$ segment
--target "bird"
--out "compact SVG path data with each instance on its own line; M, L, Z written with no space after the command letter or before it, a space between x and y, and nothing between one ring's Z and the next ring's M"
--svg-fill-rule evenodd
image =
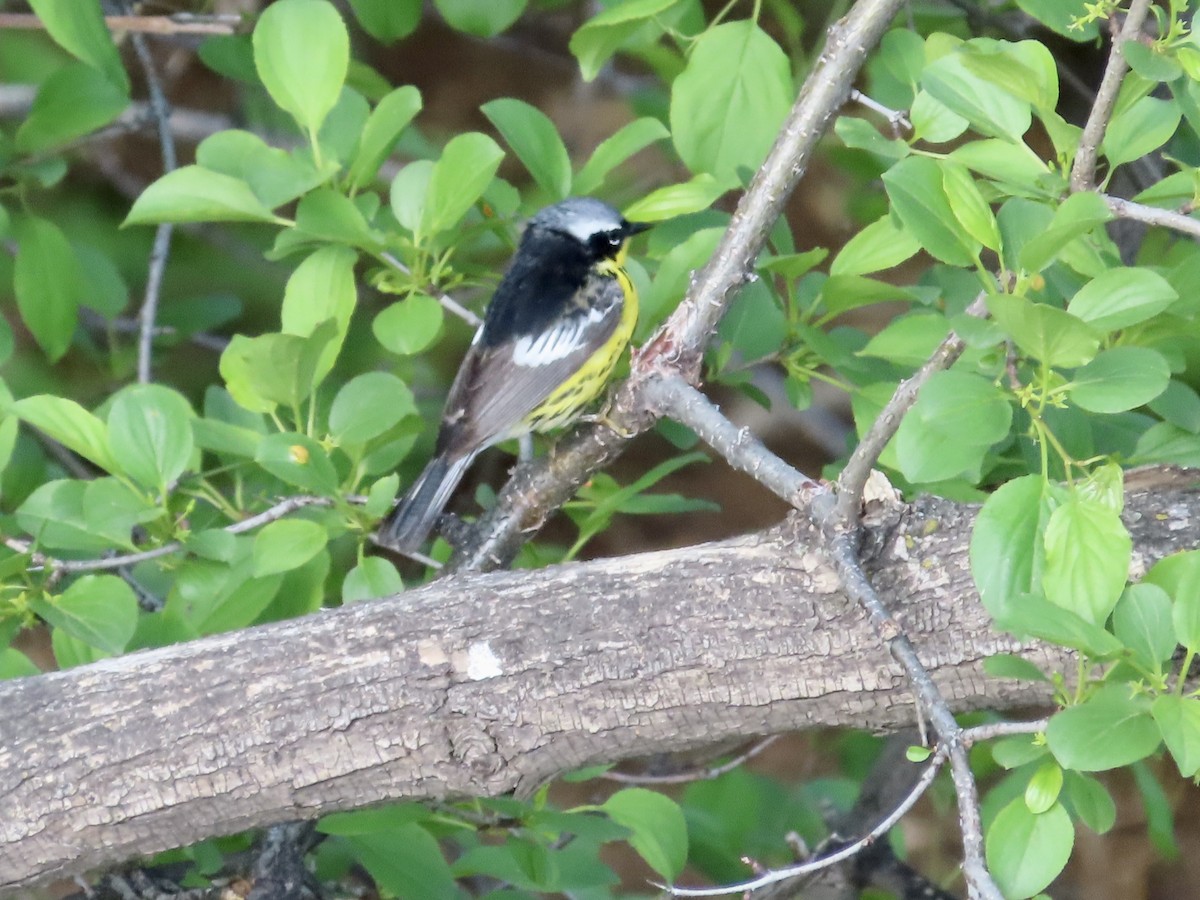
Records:
M628 221L609 204L590 197L571 197L539 210L529 221L510 264L499 283L447 396L433 457L377 530L376 544L410 555L422 546L469 466L481 451L502 441L567 426L601 393L633 333L638 314L638 294L624 267L630 239L651 225Z

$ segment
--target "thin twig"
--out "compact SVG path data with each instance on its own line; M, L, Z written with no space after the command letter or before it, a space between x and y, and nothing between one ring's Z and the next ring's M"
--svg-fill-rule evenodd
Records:
M743 197L709 264L692 281L682 303L658 332L633 356L631 377L617 391L608 416L621 433L600 425L584 429L556 446L553 453L518 468L493 509L476 522L470 542L455 554L445 571L481 571L509 564L523 542L597 470L617 458L633 437L654 423L641 396L647 382L667 371L693 383L698 377L703 349L740 286L753 276L753 264L834 114L844 103L863 63L903 4L901 0L860 0L830 31L819 61L807 78L771 150Z
M180 14L172 16L147 16L123 15L105 16L105 23L111 31L118 31L167 35L179 34L224 35L237 33L244 20L241 16L228 14L209 15ZM45 25L37 15L29 13L0 13L0 29L29 30L45 30Z
M658 785L691 783L696 781L713 780L737 768L757 756L779 739L780 735L772 735L754 743L750 748L722 764L689 771L665 775L636 774L608 771L603 773L598 777L616 782L637 785Z
M153 339L163 276L169 255L171 239L174 227L172 223L162 223L157 227L150 257L144 299L139 315L140 328L138 345L137 374L139 383L149 383L152 378L152 361ZM177 156L174 138L170 125L171 111L153 59L143 34L133 33L131 40L146 81L150 109L157 128L164 175L177 169Z
M729 421L708 398L677 375L665 374L647 383L644 396L649 408L659 415L668 417L690 428L709 446L718 452L733 467L748 474L792 506L802 506L810 491L821 488L818 482L804 475L774 454L753 435L748 428L739 428Z
M1049 717L1030 721L1005 721L983 724L964 729L960 736L960 741L964 746L969 747L980 742L1001 737L1035 734L1045 731L1049 724Z
M949 367L961 355L964 345L958 335L952 332L943 341L928 360L908 379L901 383L852 454L838 480L837 503L834 515L842 521L851 522L857 517L866 483L872 469L886 445L895 434L904 415L915 401L919 391L934 373ZM966 314L978 317L986 314L985 296L981 294L966 310Z
M176 553L186 548L182 542L175 541L148 550L116 556L85 560L62 560L30 550L33 543L13 538L8 538L3 541L9 548L22 553L31 553L33 564L28 571L41 571L47 569L62 573L74 573L100 571L122 568ZM229 534L239 534L253 530L303 508L314 506L329 506L333 504L329 498L305 495L287 498L261 513L223 528ZM347 497L348 502L361 501L361 498Z
M1136 40L1140 34L1150 5L1150 0L1133 0L1120 32L1114 37L1104 73L1080 140L1070 175L1070 187L1073 193L1094 189L1098 151L1114 109L1121 84L1129 66L1121 51L1122 44L1129 40Z
M1164 227L1200 240L1200 221L1182 213L1149 206L1102 193L1101 197L1116 216L1141 222L1153 226Z
M906 111L893 109L882 104L857 89L853 89L850 93L850 100L882 115L888 120L894 138L899 138L913 130L912 124Z
M818 871L852 858L887 833L916 803L931 785L949 755L945 746L938 748L913 788L897 806L864 836L826 856L795 865L764 872L753 879L740 883L710 888L687 888L655 884L672 896L689 897L723 896L728 894L750 892L765 886Z
M436 291L431 293L439 302L445 310L455 315L475 328L482 326L482 320L474 313L460 304L444 292ZM393 255L383 251L378 257L398 271L411 276L411 270Z

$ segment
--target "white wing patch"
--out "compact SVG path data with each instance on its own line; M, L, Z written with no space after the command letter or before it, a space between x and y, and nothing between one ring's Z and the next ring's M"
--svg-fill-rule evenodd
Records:
M565 358L578 349L586 338L588 327L604 318L605 310L592 308L587 311L586 316L574 315L555 324L552 328L537 334L523 336L515 342L512 359L515 365L531 368L548 365Z

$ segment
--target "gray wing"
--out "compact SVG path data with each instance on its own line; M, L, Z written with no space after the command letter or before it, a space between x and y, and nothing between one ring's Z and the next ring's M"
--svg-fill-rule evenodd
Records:
M620 284L615 278L593 278L577 296L579 300L545 332L489 347L477 336L461 366L446 403L438 445L439 452L446 449L482 448L520 433L519 423L573 374L612 336L621 319L623 300Z

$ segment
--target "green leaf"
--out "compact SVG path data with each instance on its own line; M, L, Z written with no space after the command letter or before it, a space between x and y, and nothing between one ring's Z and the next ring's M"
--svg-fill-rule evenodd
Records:
M450 25L455 29L478 37L489 38L501 33L513 24L525 10L528 0L434 0L434 5Z
M909 118L913 126L913 139L936 144L945 143L956 140L969 126L968 120L952 111L925 90L919 90L914 98L909 111Z
M370 809L362 809L344 813L336 813L321 817L316 824L316 830L323 834L347 836L387 833L410 824L431 818L431 812L419 803L400 802Z
M641 788L629 788L616 792L599 808L613 820L633 832L627 842L658 873L670 883L682 872L687 857L688 840L686 823L680 806L666 796Z
M919 241L908 231L898 227L890 215L885 215L860 230L842 247L832 262L829 269L831 276L867 274L889 269L909 259L920 250Z
M1089 411L1099 413L1116 413L1142 406L1164 393L1172 376L1166 359L1157 351L1144 347L1120 346L1100 352L1090 363L1074 371L1068 395L1075 404Z
M630 205L624 212L625 217L631 221L646 222L656 222L705 210L726 191L727 187L707 173L702 173L685 182L656 189Z
M30 425L40 430L59 443L108 472L120 474L123 470L109 449L108 430L104 422L72 400L53 395L38 395L17 401L11 408L11 412Z
M431 172L420 223L421 232L428 235L436 234L454 227L480 198L492 180L504 154L494 140L480 133L469 132L455 136L447 144Z
M280 519L264 526L256 535L253 546L253 577L259 577L288 571L302 566L324 549L328 541L328 534L322 526L314 522L302 519Z
M16 133L16 148L23 153L35 154L67 143L114 121L129 104L128 90L104 78L97 78L95 68L83 63L73 63L60 68L41 84L28 115Z
M30 608L54 627L59 628L77 639L110 655L122 653L132 637L136 628L138 613L137 600L130 586L121 578L111 575L86 575L75 581L61 596L46 598L31 594L29 601Z
M254 193L246 182L196 165L189 165L167 173L147 187L135 202L122 225L227 221L277 223L281 222Z
M281 311L282 329L287 334L312 338L326 321L334 323L328 342L318 357L313 375L314 386L320 383L333 367L345 339L357 298L354 270L358 253L349 247L325 246L313 253L300 264L288 279Z
M987 298L987 305L997 323L1007 333L1023 352L1052 366L1072 368L1085 365L1095 357L1100 345L1100 332L1076 316L1063 310L1013 295L990 294Z
M1102 688L1081 704L1059 712L1050 721L1046 734L1051 751L1064 767L1084 772L1101 771L1128 765L1146 757L1158 748L1160 741L1159 729L1150 714L1148 699L1129 697L1130 686L1124 684L1111 684Z
M914 406L901 422L896 438L896 451L901 471L910 482L919 483L944 480L978 469L985 451L1008 434L1012 417L1012 408L1005 393L988 380L979 376L955 371L936 372L922 389Z
M331 173L318 171L310 161L300 156L268 145L258 136L246 131L231 129L211 134L196 148L196 162L202 169L221 174L245 183L265 208L274 209L299 197L325 181Z
M1132 551L1132 541L1117 512L1101 502L1072 496L1053 511L1047 524L1044 538L1046 554L1043 587L1048 601L1072 611L1096 625L1102 625L1114 608L1125 587Z
M609 5L575 31L570 40L569 46L571 53L578 58L583 78L587 81L593 80L608 59L651 20L679 4L682 0L622 0Z
M1049 885L1065 866L1070 857L1074 841L1074 830L1069 816L1061 804L1056 803L1039 816L1029 811L1025 803L1018 798L1003 808L987 830L985 850L988 868L1006 897L1015 900L1032 897Z
M1024 796L1026 806L1035 816L1046 812L1057 803L1063 786L1063 769L1054 761L1047 761L1039 767L1027 785Z
M62 357L70 346L77 322L78 305L84 293L84 279L73 250L61 230L51 222L37 217L22 221L18 231L18 246L12 275L14 292L22 319L51 362L55 362Z
M99 0L30 0L29 4L54 40L71 54L101 72L107 80L128 94L129 80L107 27Z
M1081 822L1097 834L1105 834L1115 825L1116 808L1111 796L1105 786L1094 778L1080 773L1067 771L1064 785L1064 801Z
M460 894L450 869L436 840L420 825L413 823L376 833L351 835L346 838L356 857L379 887L390 896L419 898L431 900L458 900Z
M1176 646L1175 636L1172 627L1172 608L1170 598L1160 587L1149 583L1129 585L1124 591L1113 613L1113 633L1134 655L1142 666L1154 672L1161 672L1161 663L1171 658Z
M1076 42L1085 42L1094 41L1098 35L1099 25L1095 20L1081 26L1076 23L1085 13L1085 0L1017 0L1016 6L1060 35Z
M672 137L678 153L693 174L709 173L727 188L739 184L739 169L755 170L761 165L794 99L789 61L778 45L751 20L719 24L700 35L692 45L686 66L671 87L670 122Z
M905 229L917 239L925 250L938 259L951 265L970 267L975 265L981 244L965 230L955 215L944 186L941 169L933 159L915 156L901 160L883 175L883 181L894 212Z
M1163 277L1148 269L1132 267L1117 267L1105 271L1081 288L1070 300L1067 307L1068 312L1103 332L1109 332L1148 320L1167 308L1178 299L1178 293Z
M346 574L342 590L343 603L350 603L393 596L403 591L403 582L394 565L381 557L366 557Z
M260 442L255 459L262 468L291 485L325 496L336 496L338 481L336 472L324 448L313 439L301 434L284 432L268 436Z
M1045 673L1034 663L1021 657L1010 654L997 654L984 660L983 667L986 674L992 677L1031 681L1045 682L1049 680Z
M1052 54L1044 44L1033 40L1015 42L1001 41L985 38L975 38L963 45L961 59L967 69L1014 96L1029 103L1035 110L1052 112L1057 107L1059 95L1056 63Z
M943 189L956 219L970 237L993 250L1000 250L1000 234L994 214L965 166L949 160L944 160L940 162L942 171Z
M1176 763L1182 777L1193 778L1200 769L1200 698L1165 694L1157 697L1152 704L1151 712L1160 729L1164 741Z
M554 124L544 113L525 102L510 98L501 98L482 105L481 110L497 129L536 181L554 202L567 196L571 186L571 166L567 150Z
M1158 149L1174 135L1180 124L1181 112L1178 103L1173 100L1162 100L1152 97L1144 97L1116 113L1108 125L1101 146L1101 152L1108 158L1111 168L1143 157Z
M353 12L365 31L378 41L389 44L407 36L415 30L420 21L422 8L422 0L348 0Z
M329 415L330 434L341 445L363 444L382 434L406 417L418 415L412 392L404 382L391 373L375 371L358 375L343 386L334 399Z
M212 452L240 457L253 459L258 443L263 436L260 432L222 421L206 418L197 418L192 420L192 428L196 446Z
M1027 735L998 739L992 744L991 749L993 758L997 764L1006 769L1015 769L1042 758L1048 755L1048 751L1044 745Z
M1020 266L1029 272L1037 272L1049 265L1066 245L1112 219L1113 214L1099 194L1084 191L1070 195L1055 211L1053 218L1042 234L1026 243L1019 254ZM1123 268L1109 271L1129 271Z
M628 123L602 142L593 152L587 162L575 176L571 188L575 194L591 194L597 190L611 171L634 155L652 144L670 137L670 132L658 119L643 117Z
M973 72L966 61L966 54L961 50L945 55L928 65L922 73L921 85L936 99L952 111L966 119L975 130L988 137L1004 138L1018 144L1031 125L1031 113L1029 104L993 82Z
M1008 189L1022 193L1044 193L1038 186L1050 173L1045 163L1024 143L1015 144L1000 139L972 140L956 149L949 155L951 159L988 178L1006 185Z
M399 476L393 472L392 474L379 479L371 485L363 509L366 514L375 518L380 518L392 508L398 492L399 484Z
M373 249L381 247L383 242L382 236L373 231L356 203L340 192L330 188L318 188L301 199L296 212L296 230L307 238L312 238L324 242L344 243L353 246Z
M1154 584L1166 591L1173 601L1172 620L1176 641L1194 652L1200 651L1200 551L1187 551L1173 554L1157 562L1142 580L1146 583Z
M417 160L406 165L397 174L390 185L389 198L392 212L401 226L416 234L420 231L427 204L427 196L434 169L434 162L427 160Z
M341 17L333 6L325 0L278 0L263 11L253 31L254 61L259 77L276 104L294 117L303 130L313 139L337 101L346 78L349 62L349 37Z
M337 323L331 318L317 326L311 335L305 337L289 334L270 333L251 338L236 334L221 356L219 367L229 392L244 409L257 412L272 412L279 404L297 410L319 382L318 367L324 359L330 342L336 339Z
M422 99L418 90L409 84L392 91L379 102L371 113L363 129L355 155L347 173L347 178L352 191L365 186L375 178L381 165L391 153L399 137L422 107ZM370 0L388 5L394 4L396 0ZM419 14L420 2L414 4Z
M392 353L404 356L417 354L428 348L437 338L441 332L445 314L438 300L425 294L414 294L404 300L391 304L376 316L372 324L372 330L378 342Z
M189 465L194 447L191 423L194 413L186 399L176 391L156 384L129 385L114 396L108 415L108 440L113 456L121 461L122 469L143 487L164 492Z
M1033 590L1035 575L1039 578L1044 558L1042 535L1051 510L1045 483L1039 476L1027 475L1008 481L988 497L977 517L970 543L971 571L984 606L995 619L1002 622L1010 614L1017 598Z
M1031 636L1077 650L1096 660L1115 659L1123 652L1123 645L1107 631L1071 610L1053 604L1034 593L1019 598L998 624L1007 631L1020 636Z
M877 357L902 365L921 366L949 334L949 324L944 316L937 314L923 314L915 313L895 318L864 345L857 355Z
M890 163L904 158L910 154L910 147L905 141L895 138L889 139L884 137L873 124L864 119L848 116L841 116L834 122L834 130L836 134L848 148L864 150L874 155L884 163Z
M23 653L11 647L7 647L0 651L0 680L6 680L42 674L40 669Z

